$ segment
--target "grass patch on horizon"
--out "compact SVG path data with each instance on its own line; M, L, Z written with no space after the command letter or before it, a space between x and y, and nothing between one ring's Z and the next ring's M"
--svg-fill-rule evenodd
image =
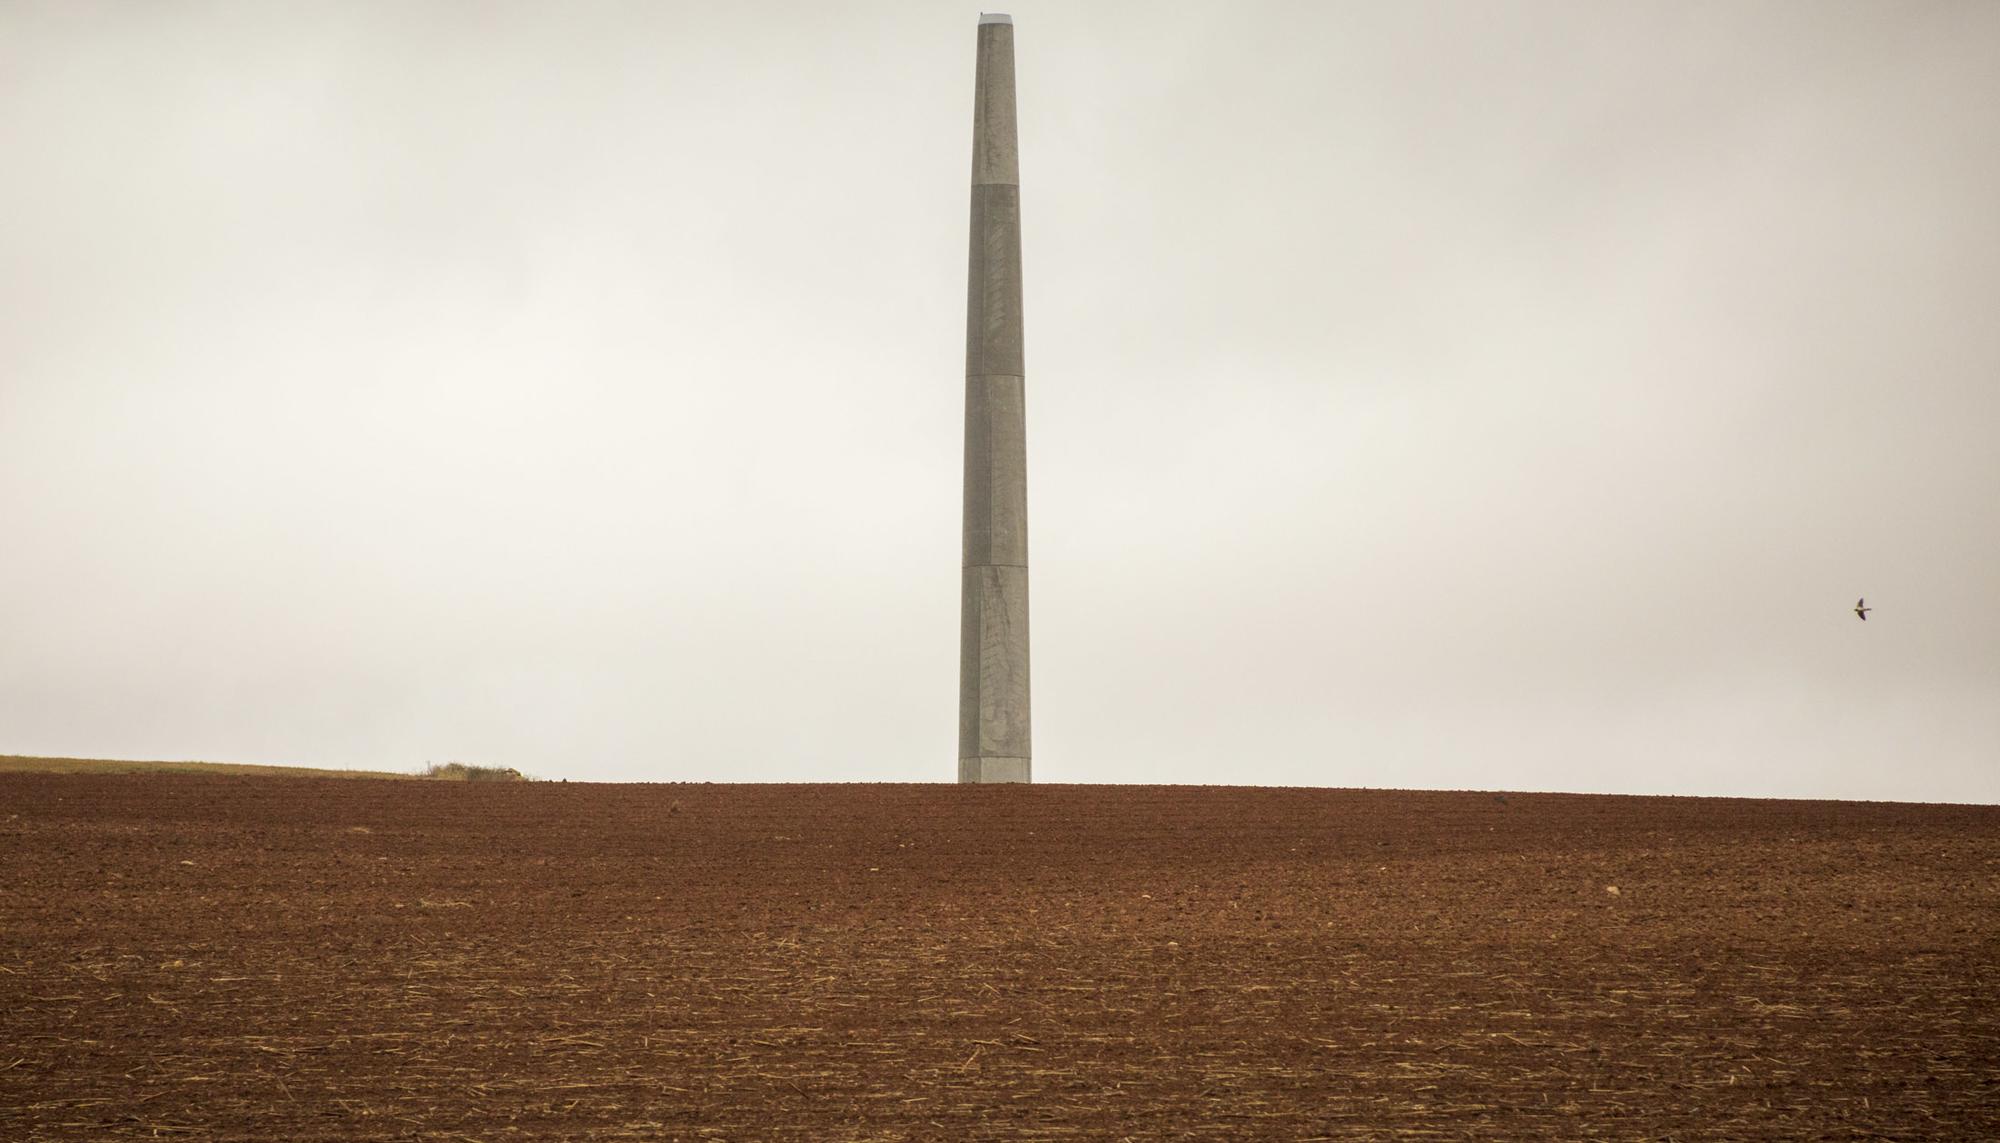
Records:
M0 755L0 772L27 772L83 774L203 773L243 776L366 778L417 780L420 775L370 770L340 770L295 766L188 761L151 761L90 759Z

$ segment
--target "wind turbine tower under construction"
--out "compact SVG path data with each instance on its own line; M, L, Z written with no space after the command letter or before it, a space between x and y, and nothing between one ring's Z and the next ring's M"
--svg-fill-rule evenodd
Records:
M1028 567L1020 214L1013 25L1009 15L983 14L978 26L972 172L966 372L959 760L960 783L1029 782L1031 777Z

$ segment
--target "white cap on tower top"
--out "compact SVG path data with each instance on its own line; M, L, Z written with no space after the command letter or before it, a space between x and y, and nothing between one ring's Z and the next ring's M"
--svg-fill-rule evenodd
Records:
M982 13L979 21L980 25L995 24L1012 24L1011 15L1002 13Z

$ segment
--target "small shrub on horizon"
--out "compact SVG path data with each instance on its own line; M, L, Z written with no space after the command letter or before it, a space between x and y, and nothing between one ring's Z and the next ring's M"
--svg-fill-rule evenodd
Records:
M451 762L442 764L430 763L421 774L423 778L450 781L525 781L525 777L519 770L507 767L492 767L474 766L459 762Z

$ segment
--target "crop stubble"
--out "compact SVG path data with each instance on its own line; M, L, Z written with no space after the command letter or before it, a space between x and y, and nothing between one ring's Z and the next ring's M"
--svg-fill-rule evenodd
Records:
M2000 1138L2000 810L1992 807L1190 787L440 785L275 778L0 774L0 1137L26 1139L969 1139Z

